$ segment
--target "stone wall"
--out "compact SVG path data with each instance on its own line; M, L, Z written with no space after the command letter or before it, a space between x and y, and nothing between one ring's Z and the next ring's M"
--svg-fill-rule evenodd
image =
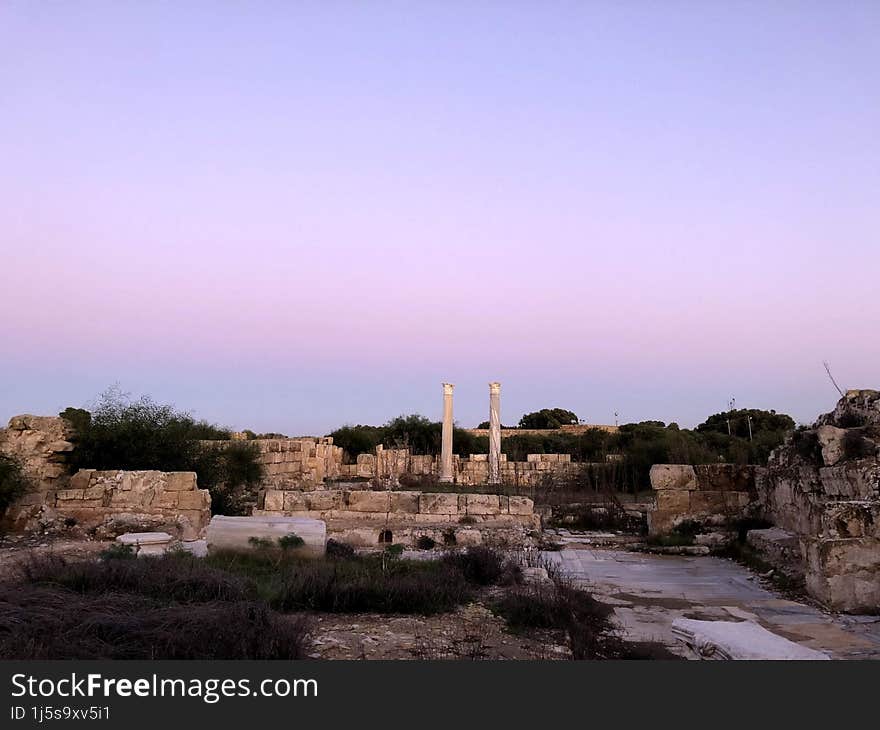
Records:
M747 514L757 498L756 477L762 470L758 467L729 464L689 465L655 464L650 471L651 487L655 490L654 503L648 513L648 528L651 535L668 533L685 521L691 521L722 529Z
M339 478L399 479L405 475L420 476L439 476L439 459L429 455L413 455L406 449L385 449L379 446L375 454L360 454L355 464L340 466L338 470ZM524 462L509 462L506 455L502 453L500 464L501 479L503 483L520 486L538 486L546 478L561 477L576 473L583 465L571 462L571 454L529 454ZM472 454L465 457L454 455L453 460L453 471L456 483L467 486L486 484L488 480L488 454Z
M767 469L757 483L760 505L765 517L800 540L807 591L828 607L839 611L877 613L880 609L880 392L871 390L852 390L839 400L833 411L820 417L812 428L795 432L771 455Z
M65 461L74 447L70 440L72 429L67 421L59 417L44 417L29 415L22 415L11 418L6 429L0 429L0 453L14 458L20 462L26 475L31 483L31 490L10 507L7 516L15 526L21 526L45 504L54 500L55 492L66 485L69 475Z
M343 459L343 448L334 445L331 437L318 438L276 439L257 439L246 441L259 451L259 461L265 469L264 486L281 486L307 488L319 485L325 479L339 478ZM203 443L222 449L232 441L208 441Z
M58 490L52 507L60 519L75 520L78 527L105 537L131 531L168 531L185 540L195 539L202 535L210 519L210 496L207 490L198 488L195 472L127 471L116 470L102 471L87 469L79 471L71 477L66 488Z

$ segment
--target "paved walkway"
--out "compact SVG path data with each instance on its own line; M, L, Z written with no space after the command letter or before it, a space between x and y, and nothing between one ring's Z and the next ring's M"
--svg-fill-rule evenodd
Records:
M708 620L753 620L775 633L810 648L824 651L835 659L880 658L880 617L832 615L806 604L786 599L762 585L761 580L747 569L731 561L713 557L665 556L604 549L568 549L545 554L549 560L560 563L564 572L580 583L589 585L602 600L614 605L618 619L629 635L636 639L659 641L683 654L682 644L670 633L674 618L684 617Z

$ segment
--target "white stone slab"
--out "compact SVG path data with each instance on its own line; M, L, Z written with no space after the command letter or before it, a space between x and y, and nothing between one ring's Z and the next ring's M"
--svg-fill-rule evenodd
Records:
M174 538L170 534L163 532L142 532L140 533L126 533L118 536L115 540L121 544L126 545L135 549L138 556L163 555L170 546Z
M225 549L250 549L254 546L250 542L251 538L268 540L276 544L279 539L292 533L302 538L305 544L299 551L308 554L320 556L324 554L326 542L326 524L323 520L301 517L283 517L267 516L245 517L213 516L207 528L207 542L208 550Z
M672 632L702 659L741 660L829 660L828 656L822 652L810 649L771 632L753 621L732 622L728 621L708 621L680 618L673 621Z

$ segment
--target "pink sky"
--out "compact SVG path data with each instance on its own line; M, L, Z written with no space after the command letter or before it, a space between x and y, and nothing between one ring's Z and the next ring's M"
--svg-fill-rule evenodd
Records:
M735 396L739 406L775 408L810 421L837 398L821 367L826 358L845 387L880 387L878 195L880 191L879 9L874 3L773 5L680 3L653 10L638 3L451 5L268 4L252 11L199 3L180 8L91 3L52 7L12 2L0 7L0 161L0 308L0 418L85 404L113 382L236 428L319 434L345 422L379 422L411 410L439 418L441 380L457 382L456 417L467 426L487 418L487 381L502 380L504 422L543 406L567 406L589 421L660 419L693 426Z

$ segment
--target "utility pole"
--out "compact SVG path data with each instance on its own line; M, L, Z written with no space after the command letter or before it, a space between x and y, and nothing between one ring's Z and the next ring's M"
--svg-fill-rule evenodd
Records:
M732 397L728 403L727 423L728 431L728 435L732 437L732 433L730 417L731 412L735 409L735 398Z
M751 416L750 414L747 414L748 427L749 433L749 438L751 442L753 439L752 433Z
M618 412L616 411L614 412L615 422L615 426L616 428L619 424L618 423Z

